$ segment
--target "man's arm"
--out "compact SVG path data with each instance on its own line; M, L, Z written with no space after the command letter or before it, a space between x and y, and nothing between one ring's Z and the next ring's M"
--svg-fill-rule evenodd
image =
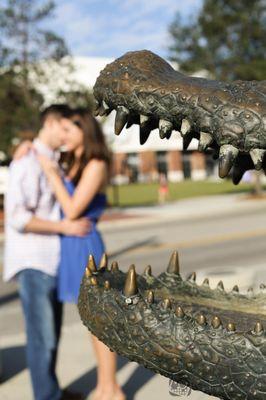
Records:
M86 235L90 229L90 221L84 218L74 221L63 220L61 221L54 221L44 220L36 217L34 214L38 204L40 189L40 178L41 170L37 168L33 168L30 159L23 159L13 162L13 163L10 169L9 180L9 184L6 202L6 212L8 216L7 221L15 229L21 232L29 232L43 234L59 234L61 233L67 235L82 236Z
M85 236L89 232L90 228L90 221L86 218L82 218L75 221L71 221L66 219L59 221L54 222L54 221L43 220L34 216L33 216L24 228L24 232L29 232L43 234L61 234L75 236Z

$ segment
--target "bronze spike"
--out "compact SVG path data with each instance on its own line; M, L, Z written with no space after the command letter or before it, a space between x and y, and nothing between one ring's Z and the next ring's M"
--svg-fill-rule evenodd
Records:
M205 325L207 322L205 315L201 314L197 316L196 321L197 321L199 325Z
M86 278L90 277L91 275L92 277L92 274L89 268L87 267L86 266L85 273Z
M98 285L97 278L94 276L93 275L90 279L91 285L96 286Z
M163 307L164 309L168 309L171 308L171 302L169 298L165 298L163 301Z
M222 291L224 291L224 285L222 280L220 280L217 286L217 290L218 289Z
M96 265L93 255L90 254L89 256L87 268L89 268L92 273L97 271Z
M209 279L207 278L205 278L202 284L204 286L210 287L209 286Z
M154 294L152 290L151 289L148 293L147 298L147 302L151 304L154 302Z
M187 280L194 283L196 280L196 272L192 272L188 277Z
M119 135L124 127L128 120L129 112L130 111L123 106L119 106L117 109L117 111L115 119L115 134L118 135Z
M123 291L125 296L128 297L133 296L138 293L137 281L137 277L135 269L135 265L131 265L127 273Z
M217 329L218 328L221 326L221 321L219 317L218 316L214 316L212 320L212 324L213 328Z
M238 285L235 285L232 290L234 292L239 293L239 289Z
M183 308L180 306L178 306L175 311L176 316L179 318L183 318L185 315Z
M257 321L259 322L256 322L254 329L254 332L257 334L259 334L264 331L264 328L261 322Z
M152 269L150 265L146 266L146 267L144 271L143 275L150 276L152 275Z
M100 259L99 269L106 269L108 265L108 258L106 253L103 253L101 260Z
M110 281L106 280L104 283L104 287L107 291L108 290L111 288Z
M119 267L117 262L115 260L113 263L112 261L111 268L111 272L115 272L119 270Z
M174 251L171 256L167 269L167 272L173 274L178 274L179 276L179 261L178 252L176 251Z
M227 324L227 330L230 332L236 331L236 327L234 323L231 322Z

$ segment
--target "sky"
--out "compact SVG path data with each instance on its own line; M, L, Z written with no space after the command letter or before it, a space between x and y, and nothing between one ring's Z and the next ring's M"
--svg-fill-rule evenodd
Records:
M54 17L49 23L49 27L65 39L72 55L79 56L112 57L111 58L120 56L127 51L133 50L148 49L164 57L167 57L169 44L168 28L178 11L185 20L196 15L202 3L202 0L82 0L54 0L57 6Z

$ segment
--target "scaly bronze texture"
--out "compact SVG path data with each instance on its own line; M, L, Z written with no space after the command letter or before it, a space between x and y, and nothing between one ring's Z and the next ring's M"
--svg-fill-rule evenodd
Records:
M222 399L266 400L266 334L262 326L266 326L266 288L262 284L258 293L241 294L234 287L231 292L226 292L221 281L215 290L210 289L207 279L200 286L196 282L196 274L184 281L179 272L178 253L174 252L166 270L157 277L153 276L150 266L141 276L137 274L133 264L126 274L119 270L117 263L115 269L101 268L91 276L84 275L81 287L78 305L80 316L85 326L112 350L158 373L192 388Z
M105 67L98 78L94 87L94 93L96 101L96 115L108 115L113 109L117 111L115 123L115 132L118 136L124 127L129 127L133 124L140 124L140 144L145 143L153 129L159 128L160 138L170 138L173 129L179 131L183 137L184 149L187 149L193 138L199 139L198 151L205 151L209 148L213 148L219 157L219 174L222 178L228 175L231 169L233 182L238 183L247 169L266 170L266 162L264 158L266 147L266 81L238 81L231 83L186 76L176 71L164 60L150 51L144 51L129 52Z

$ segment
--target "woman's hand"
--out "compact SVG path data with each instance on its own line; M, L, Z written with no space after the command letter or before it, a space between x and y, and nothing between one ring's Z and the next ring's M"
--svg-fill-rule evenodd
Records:
M54 161L43 155L39 154L38 153L37 157L42 169L45 174L46 175L48 176L52 174L56 174L59 175L59 171L58 164Z
M29 151L33 149L33 144L31 141L27 140L25 141L23 141L16 149L13 155L13 160L18 160L22 158L29 153Z
M71 220L65 219L60 222L61 226L61 233L68 236L74 236L83 237L87 235L90 232L91 228L91 223L89 219L84 217L83 217L76 220Z

